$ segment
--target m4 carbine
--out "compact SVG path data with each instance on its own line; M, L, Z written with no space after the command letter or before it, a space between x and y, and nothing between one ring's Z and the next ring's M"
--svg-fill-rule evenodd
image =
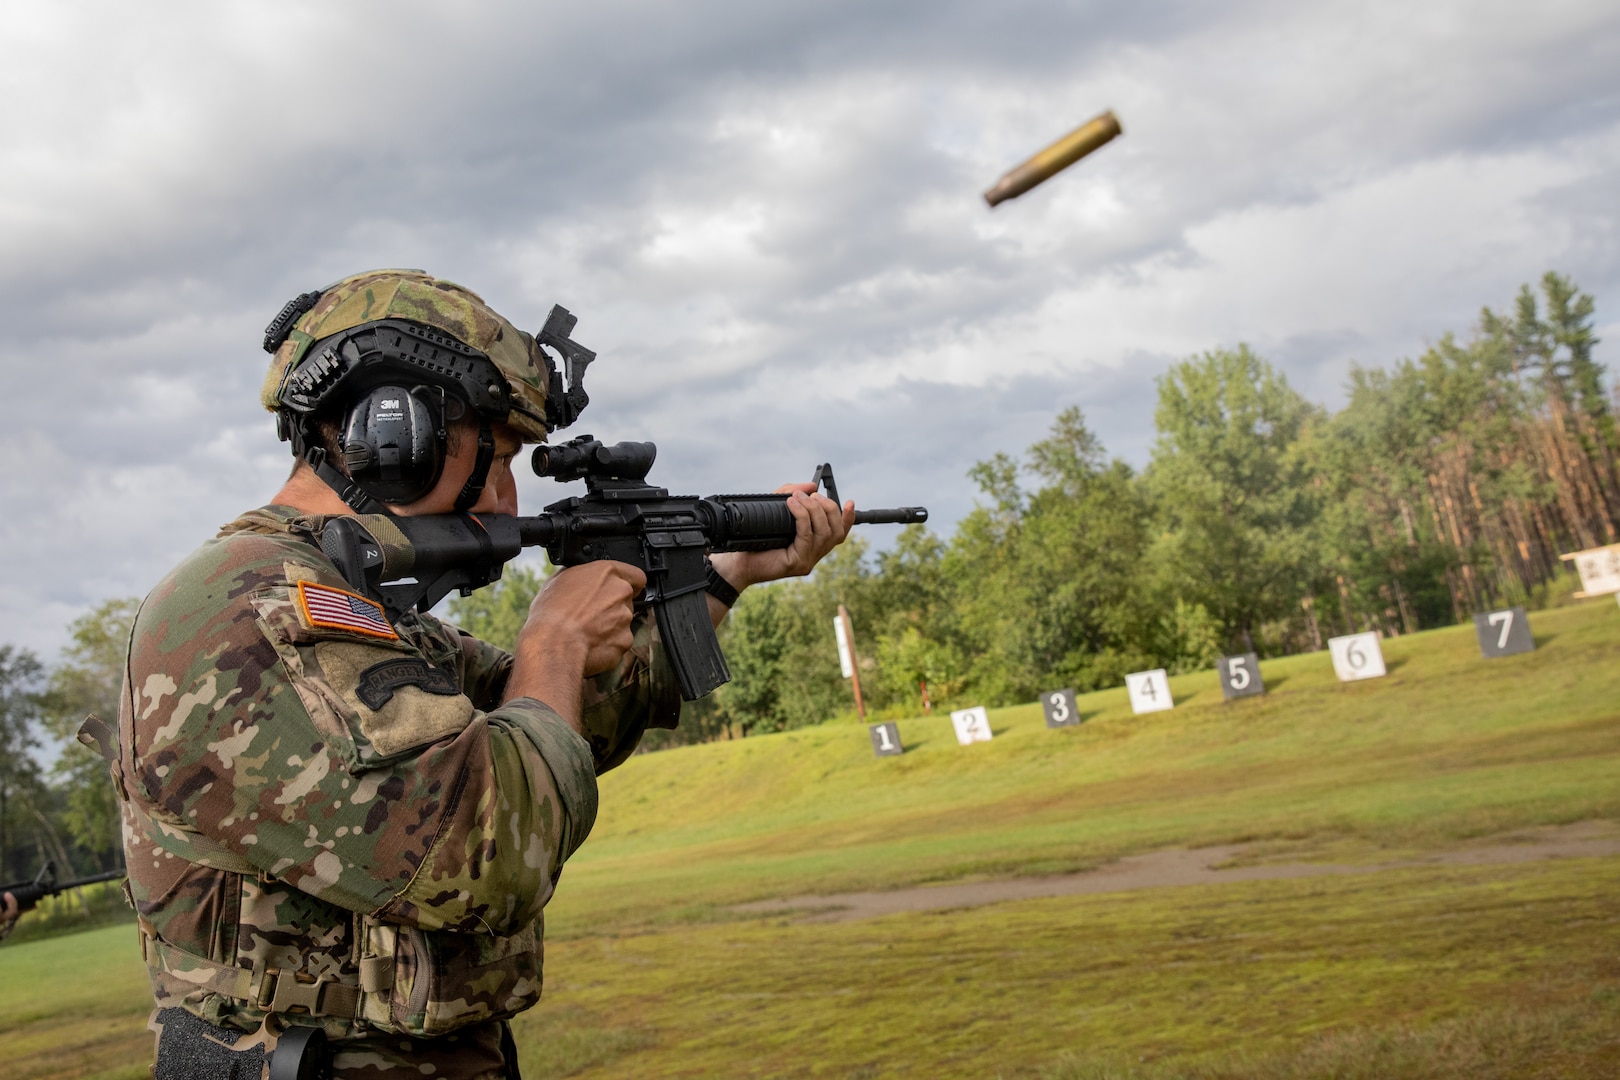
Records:
M12 894L17 903L19 913L31 910L43 899L71 889L101 882L121 879L126 876L126 871L120 869L60 883L56 878L54 861L46 861L33 880L0 885L0 894L8 892Z
M556 446L538 446L532 456L535 473L564 482L584 479L588 493L555 502L535 516L453 514L417 516L369 515L330 518L320 536L321 548L355 589L381 603L392 620L413 608L425 612L455 588L463 594L500 579L502 567L526 546L545 546L550 562L564 568L609 558L639 567L648 577L640 602L654 610L659 636L687 701L703 696L732 678L707 609L707 557L709 553L787 548L796 540L796 526L785 494L674 496L645 480L657 453L651 442L605 444L587 435ZM925 507L857 511L856 524L926 522ZM820 466L813 479L835 503L839 500L830 465Z

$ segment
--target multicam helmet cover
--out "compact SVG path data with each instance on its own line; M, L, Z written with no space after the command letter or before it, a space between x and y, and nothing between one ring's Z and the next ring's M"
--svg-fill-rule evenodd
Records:
M388 269L364 272L341 280L317 294L307 294L289 303L266 333L266 349L274 349L272 362L261 391L261 402L269 411L282 412L288 380L314 343L354 328L388 319L403 319L436 329L485 354L507 381L509 410L504 419L530 441L543 441L547 434L547 403L551 366L533 338L487 306L479 296L464 287L414 269Z

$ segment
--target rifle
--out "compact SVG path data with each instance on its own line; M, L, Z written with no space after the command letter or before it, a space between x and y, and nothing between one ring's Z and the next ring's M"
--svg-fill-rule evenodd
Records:
M645 480L657 454L651 442L602 443L588 434L556 446L537 446L531 462L536 474L563 482L585 480L588 493L551 504L536 516L450 514L417 516L365 515L329 519L318 538L321 548L355 590L381 603L392 620L413 608L426 612L454 588L465 594L500 579L502 567L524 547L544 546L553 565L568 567L608 558L640 567L648 583L637 605L653 609L661 641L677 675L683 699L695 700L730 680L730 671L716 637L705 597L708 553L778 549L790 546L796 537L796 524L783 494L675 496ZM855 524L926 522L926 507L857 511ZM812 479L835 503L839 500L830 464L821 465Z
M0 884L0 894L11 892L17 903L19 913L31 910L43 899L76 888L96 883L124 878L127 871L120 869L60 883L56 879L54 861L47 860L33 880L8 884Z

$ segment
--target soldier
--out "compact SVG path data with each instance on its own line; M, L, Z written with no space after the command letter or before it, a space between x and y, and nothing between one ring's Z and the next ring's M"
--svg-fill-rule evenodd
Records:
M357 594L313 541L326 519L374 499L399 516L457 511L517 513L512 458L563 420L548 359L532 339L463 288L412 270L358 274L288 305L266 336L275 357L261 397L299 461L272 504L242 515L171 572L146 599L136 620L116 733L92 718L83 734L108 756L123 810L128 885L155 994L156 1078L330 1076L371 1080L516 1077L518 1068L507 1020L540 998L542 909L597 814L596 775L627 757L647 727L675 727L680 698L650 621L631 607L645 577L630 565L603 561L556 572L538 595L511 655L425 614L389 620L380 606ZM788 550L715 555L709 608L717 623L741 587L807 572L845 536L854 516L803 484L787 486L799 536Z

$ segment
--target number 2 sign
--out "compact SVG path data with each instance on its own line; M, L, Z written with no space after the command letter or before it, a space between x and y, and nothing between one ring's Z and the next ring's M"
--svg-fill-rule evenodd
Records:
M1168 685L1167 673L1163 668L1126 675L1126 685L1133 713L1139 714L1170 709L1174 705Z
M1487 659L1534 651L1535 646L1525 609L1521 606L1487 613L1477 613L1473 617L1482 654Z
M978 741L991 741L992 735L986 710L982 705L966 709L951 712L951 719L959 744L965 746Z
M1224 698L1228 700L1248 696L1263 695L1265 691L1260 673L1257 653L1250 652L1236 656L1219 658L1217 667Z
M1328 643L1330 654L1336 674L1341 681L1353 681L1363 679L1381 677L1387 674L1381 651L1378 634L1373 631L1331 638Z

